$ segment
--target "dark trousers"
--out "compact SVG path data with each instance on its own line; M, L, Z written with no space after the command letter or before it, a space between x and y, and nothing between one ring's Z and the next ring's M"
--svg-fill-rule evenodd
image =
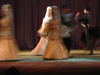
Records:
M68 50L68 52L70 52L73 42L73 41L72 37L65 37L67 38L63 38L64 45L65 45Z
M91 36L89 32L88 33L88 28L84 28L85 35L86 37L86 41L89 49L92 54L93 52L93 45L91 41Z

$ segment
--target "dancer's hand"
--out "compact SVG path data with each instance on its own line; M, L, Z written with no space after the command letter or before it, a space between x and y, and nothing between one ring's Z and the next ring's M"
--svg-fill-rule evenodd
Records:
M80 12L79 12L75 15L78 16L80 15Z
M77 22L79 15L80 17L80 12L78 12L75 17L75 21Z

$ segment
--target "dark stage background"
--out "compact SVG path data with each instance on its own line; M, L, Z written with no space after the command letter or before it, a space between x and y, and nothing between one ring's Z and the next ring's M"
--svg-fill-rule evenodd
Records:
M70 8L71 8L71 12L75 14L80 11L83 16L83 11L84 7L88 5L92 8L90 12L91 16L91 20L90 22L91 26L96 27L100 27L100 0L0 0L0 6L4 4L11 4L13 8L14 14L15 26L16 38L21 49L25 50L26 48L26 50L35 48L35 47L37 44L39 40L39 37L37 35L37 31L40 27L42 23L42 20L44 16L46 11L46 7L49 6L50 6L54 5L59 6L66 3L69 4ZM79 40L81 33L83 29L84 28L80 25L79 24L75 34L74 35L74 40L73 49L80 49L85 48L85 45ZM95 42L94 48L99 49L100 49L99 40L96 41L96 43L94 39L94 44Z

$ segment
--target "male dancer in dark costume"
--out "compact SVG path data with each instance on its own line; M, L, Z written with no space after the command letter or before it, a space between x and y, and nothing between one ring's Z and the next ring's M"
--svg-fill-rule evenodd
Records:
M66 4L65 4L61 6L61 15L62 13L61 18L62 24L70 28L71 29L72 29L75 22L74 21L74 17L75 17L73 13L70 13L70 9L68 5ZM69 38L67 35L67 37L63 37L63 40L64 44L68 50L69 54L73 43L72 35L70 34ZM72 57L71 55L70 57Z
M88 6L86 8L85 6L84 12L84 16L80 17L79 18L80 13L78 12L76 16L77 17L77 21L81 22L81 26L82 25L84 29L82 30L84 30L81 36L81 41L88 45L89 47L90 52L89 55L93 55L93 48L91 40L92 36L89 31L89 26L90 28L89 24L90 18L90 13L89 12L91 8Z

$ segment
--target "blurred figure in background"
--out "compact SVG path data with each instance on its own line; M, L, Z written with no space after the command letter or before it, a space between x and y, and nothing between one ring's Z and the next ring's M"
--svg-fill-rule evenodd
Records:
M4 4L6 5L2 5L1 8L1 16L2 16L0 20L0 60L17 60L18 58L17 54L19 50L19 48L14 35L14 20L13 16L12 7L10 4Z
M61 12L62 16L61 14L61 20L62 24L68 27L72 30L75 30L72 28L75 28L75 23L74 19L75 17L73 13L70 13L70 7L66 4L62 5L61 6ZM69 54L73 43L73 37L71 32L69 35L69 37L67 36L66 38L66 36L62 38L64 43L64 44L68 50ZM72 57L71 55L70 57Z

